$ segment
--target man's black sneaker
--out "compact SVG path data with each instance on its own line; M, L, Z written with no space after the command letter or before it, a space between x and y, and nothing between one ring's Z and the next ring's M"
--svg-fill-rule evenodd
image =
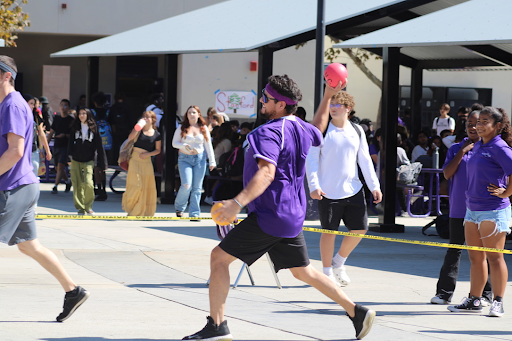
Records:
M480 313L482 310L481 300L480 297L472 296L469 298L464 298L460 304L458 305L452 306L448 306L447 309L452 312L463 312L476 313Z
M55 319L59 322L62 322L69 318L75 311L79 307L88 299L90 293L83 288L78 285L75 289L65 294L63 309L62 313Z
M57 186L55 186L52 188L52 192L50 193L54 194L57 194L58 193Z
M66 193L70 192L70 190L72 186L72 185L71 181L69 181L66 183L65 192Z
M209 315L207 318L207 323L205 327L200 331L192 335L186 336L181 340L192 340L215 341L228 341L232 340L232 336L227 326L227 320L223 321L220 325L215 324L212 318Z
M356 303L355 310L355 315L352 319L347 312L347 316L352 320L354 327L356 331L356 338L359 340L363 338L368 334L371 329L374 319L376 315L376 312L360 305Z

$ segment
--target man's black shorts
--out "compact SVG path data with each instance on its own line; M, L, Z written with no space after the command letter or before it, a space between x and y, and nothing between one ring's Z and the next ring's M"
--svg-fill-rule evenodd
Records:
M67 164L68 160L67 147L55 147L52 152L55 164L59 164L57 163L63 164Z
M231 255L241 260L246 264L251 265L263 255L268 252L274 265L276 273L281 269L300 267L304 267L310 264L305 241L302 230L295 238L284 238L272 236L262 231L257 222L257 217L255 213L252 213L225 236L219 245L222 250Z
M368 230L368 219L366 202L363 188L358 193L351 197L340 199L329 199L325 197L318 201L318 206L320 221L322 228L335 231L338 231L341 220L342 219L348 230Z

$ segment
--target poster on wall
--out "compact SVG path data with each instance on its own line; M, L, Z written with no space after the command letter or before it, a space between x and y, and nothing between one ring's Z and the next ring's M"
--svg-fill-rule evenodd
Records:
M234 114L252 117L256 117L256 107L255 103L256 99L256 93L253 91L224 91L219 89L215 93L215 109L219 112L223 112L227 114Z

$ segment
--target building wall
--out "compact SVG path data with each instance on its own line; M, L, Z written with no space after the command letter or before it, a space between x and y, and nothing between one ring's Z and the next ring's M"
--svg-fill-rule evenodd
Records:
M87 58L50 58L50 54L57 51L88 42L98 37L90 36L63 36L43 34L25 34L19 34L17 42L18 48L5 48L1 49L0 53L8 55L15 59L19 72L23 73L23 88L18 90L37 96L42 96L42 73L43 65L61 65L70 66L71 78L71 86L70 97L73 107L81 94L85 93L86 84ZM58 110L59 103L49 103L54 110Z
M423 73L423 84L428 86L463 87L488 88L492 88L492 106L504 108L510 116L512 109L512 71L431 71L425 70ZM410 85L411 69L404 67L400 67L400 85Z
M28 14L32 25L25 30L31 33L46 33L70 35L89 35L106 36L122 32L177 15L204 7L221 2L226 0L152 0L148 1L132 0L32 0L21 8ZM62 9L63 2L67 5L67 9Z

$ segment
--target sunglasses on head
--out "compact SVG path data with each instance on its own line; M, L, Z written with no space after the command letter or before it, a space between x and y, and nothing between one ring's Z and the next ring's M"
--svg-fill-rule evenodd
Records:
M346 105L342 104L336 103L337 104L331 103L330 106L332 108L336 108L338 109Z
M264 103L268 103L269 100L274 100L276 104L278 102L280 101L275 98L268 97L265 93L265 89L262 89L262 98Z

